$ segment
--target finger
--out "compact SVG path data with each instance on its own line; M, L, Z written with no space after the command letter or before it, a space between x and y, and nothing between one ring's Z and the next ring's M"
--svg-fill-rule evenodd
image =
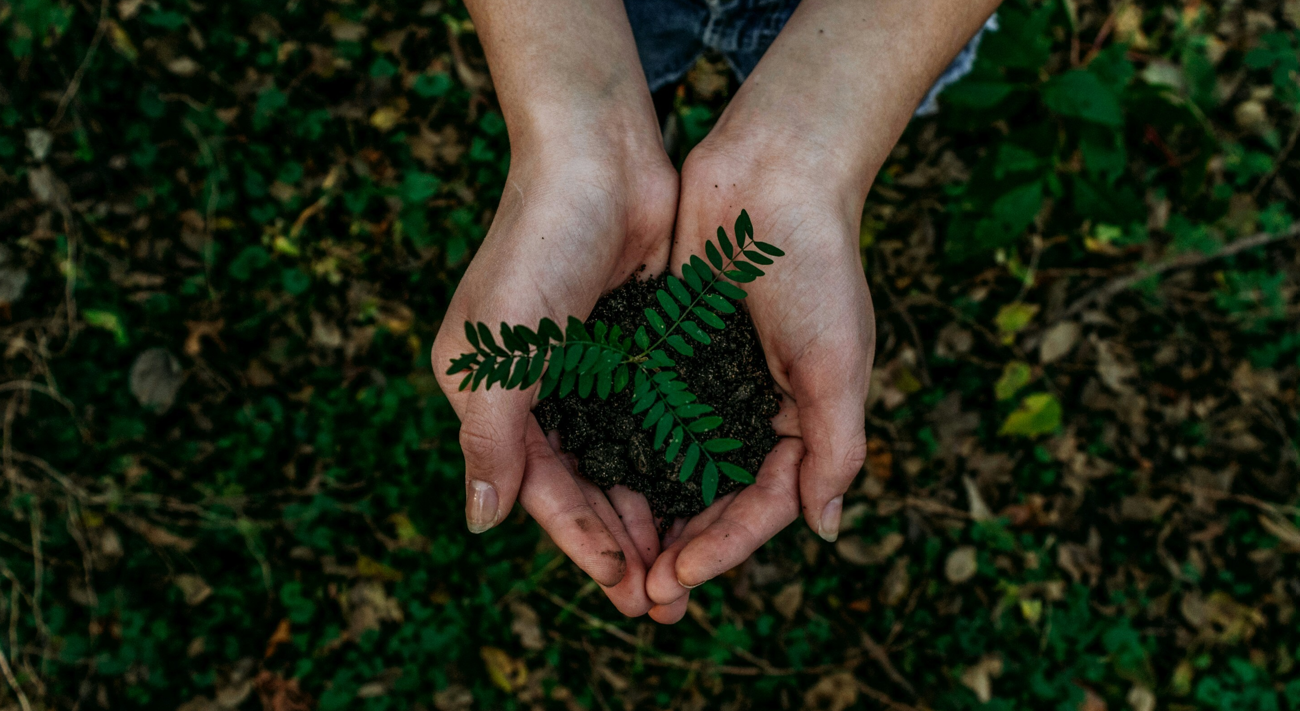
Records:
M686 522L681 527L680 533L670 545L665 547L653 565L647 578L646 589L651 600L657 604L666 605L684 597L690 588L681 584L677 578L676 564L679 553L697 535L720 517L736 497L734 493L718 499L709 507Z
M607 491L606 496L621 520L623 527L631 538L638 554L647 569L651 566L659 553L660 547L656 524L648 502L644 496L619 484Z
M777 435L781 437L802 437L801 433L798 406L792 397L782 394L778 413L772 419L772 425Z
M601 585L604 592L617 609L626 616L635 617L646 614L653 605L645 594L645 577L647 567L636 548L635 544L625 529L616 511L600 488L580 477L577 482L590 505L619 544L626 566L624 576L615 586Z
M688 519L682 518L676 518L673 523L666 532L661 543L661 550L665 550L673 545L682 535L688 522Z
M801 381L797 378L793 380L799 405L799 424L807 452L800 467L799 492L805 519L810 527L824 539L832 542L837 539L844 495L863 466L866 454L865 417L864 398L859 398L853 388L827 387L818 389L800 388Z
M598 583L605 586L616 586L623 578L626 571L626 555L599 515L593 510L580 486L551 449L535 420L530 418L526 441L528 464L519 492L519 502L548 534L563 552Z
M689 603L689 592L673 602L666 605L656 605L650 609L649 615L652 619L661 624L674 624L682 619L687 611Z
M755 551L797 518L799 510L798 485L801 459L804 455L804 447L799 439L783 438L766 458L753 484L741 490L720 517L686 544L677 556L675 571L677 581L686 588L695 587L742 563Z
M469 530L474 533L481 533L497 525L510 510L518 494L526 460L526 437L532 417L530 412L531 394L525 392L496 390L483 392L464 400L459 440L466 462L466 519Z

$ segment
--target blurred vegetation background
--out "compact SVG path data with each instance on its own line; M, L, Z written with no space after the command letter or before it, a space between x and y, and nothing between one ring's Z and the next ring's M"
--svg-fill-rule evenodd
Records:
M841 540L827 545L796 524L735 571L697 590L687 619L671 629L621 617L520 511L487 536L465 535L456 420L431 376L428 350L446 302L491 220L509 162L508 142L471 21L458 1L0 0L0 410L3 414L0 493L0 709L224 710L715 709L1300 709L1299 290L1300 91L1297 0L1151 3L1098 0L1008 0L971 76L944 93L939 116L915 120L878 178L866 206L860 246L878 308L880 336L869 421L870 462L848 497ZM672 125L686 147L701 138L736 87L720 60L703 57L674 98Z

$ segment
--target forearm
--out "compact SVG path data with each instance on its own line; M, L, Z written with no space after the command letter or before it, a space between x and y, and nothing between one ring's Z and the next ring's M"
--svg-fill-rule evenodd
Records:
M822 179L833 178L857 189L861 199L932 82L996 8L999 0L804 0L718 122L715 132L722 141L766 145L769 155L787 151Z
M526 152L548 145L581 151L587 144L619 144L639 150L660 146L655 115L622 0L466 0L485 51L515 153Z

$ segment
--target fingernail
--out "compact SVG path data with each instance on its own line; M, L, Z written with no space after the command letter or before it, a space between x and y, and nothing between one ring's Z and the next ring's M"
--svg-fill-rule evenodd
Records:
M842 510L843 496L837 496L827 503L821 515L818 534L828 542L835 542L838 536Z
M702 585L708 581L702 581L694 585L687 585L682 583L679 578L678 582L680 586L688 590L696 588Z
M486 531L495 525L498 511L498 496L495 489L490 483L479 480L470 480L468 487L468 498L466 511L467 525L470 532L477 534Z

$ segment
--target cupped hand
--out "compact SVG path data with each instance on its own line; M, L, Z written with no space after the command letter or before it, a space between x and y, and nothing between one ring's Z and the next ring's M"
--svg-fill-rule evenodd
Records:
M645 593L645 575L659 553L658 535L645 497L617 487L607 493L576 476L553 436L549 441L532 413L538 385L525 390L457 390L463 376L445 374L453 358L472 349L464 334L464 321L485 322L495 330L501 321L533 327L545 316L562 323L570 315L585 319L601 294L615 288L645 264L647 275L660 273L667 265L677 197L677 175L661 149L637 153L553 142L547 155L515 154L499 207L488 234L455 292L433 347L432 360L439 382L461 420L460 439L466 462L466 518L471 532L484 532L502 521L517 499L564 553L601 585L621 613L642 615L652 606Z
M671 262L676 272L691 255L701 255L720 224L729 232L742 208L749 212L757 240L774 244L785 252L758 280L744 285L746 302L783 401L774 424L782 439L764 463L754 484L720 500L684 525L679 524L650 572L646 591L656 605L649 614L660 622L674 622L685 613L688 590L736 566L801 514L814 531L830 542L838 535L843 496L863 464L866 451L864 409L875 345L874 314L859 253L859 234L864 186L838 181L816 161L816 150L803 152L771 145L752 135L734 139L716 130L689 155L684 167Z

